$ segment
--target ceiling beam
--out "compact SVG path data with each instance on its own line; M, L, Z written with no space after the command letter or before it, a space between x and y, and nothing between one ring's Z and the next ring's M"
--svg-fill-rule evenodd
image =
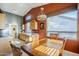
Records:
M44 11L47 16L49 16L50 15L61 11L70 9L72 7L76 7L78 5L75 3L51 3L49 4L43 5L42 8L43 6L45 10ZM41 5L40 7L32 8L24 17L24 18L30 14L32 17L32 19L35 19L40 13L40 9Z

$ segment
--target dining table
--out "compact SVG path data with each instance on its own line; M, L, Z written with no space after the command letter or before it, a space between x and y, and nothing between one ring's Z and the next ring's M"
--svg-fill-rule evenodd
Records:
M21 48L22 50L30 56L58 56L60 54L60 50L62 47L62 45L57 43L57 41L61 43L63 42L60 40L53 40L47 39L47 41L41 45L40 45L34 49L32 47L32 43L31 42L27 44L22 45Z

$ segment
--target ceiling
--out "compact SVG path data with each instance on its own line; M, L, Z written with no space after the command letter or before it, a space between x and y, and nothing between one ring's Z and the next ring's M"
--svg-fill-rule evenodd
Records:
M0 9L2 9L4 11L15 14L21 16L23 16L27 13L33 8L43 5L48 4L46 3L0 3Z

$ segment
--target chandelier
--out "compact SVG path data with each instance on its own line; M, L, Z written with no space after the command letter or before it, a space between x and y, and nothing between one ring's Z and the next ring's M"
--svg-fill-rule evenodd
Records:
M42 6L40 9L41 11L39 15L37 16L37 20L43 21L44 19L45 21L47 17L44 12L44 8Z

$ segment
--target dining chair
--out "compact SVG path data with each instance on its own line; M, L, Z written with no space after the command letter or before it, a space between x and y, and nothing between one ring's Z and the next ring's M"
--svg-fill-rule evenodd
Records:
M52 39L56 39L54 40L58 39L58 34L52 34L51 32L50 37Z
M15 46L15 45L10 42L12 41L9 41L10 45L12 49L13 56L21 56L22 54L21 49L20 48Z
M66 45L66 40L64 39L62 47L60 50L60 52L59 56L63 56L65 47Z
M59 56L62 56L64 54L64 50L66 43L66 39L60 40L56 40L52 39L51 42L51 43L55 44L54 47L55 48L59 50Z

